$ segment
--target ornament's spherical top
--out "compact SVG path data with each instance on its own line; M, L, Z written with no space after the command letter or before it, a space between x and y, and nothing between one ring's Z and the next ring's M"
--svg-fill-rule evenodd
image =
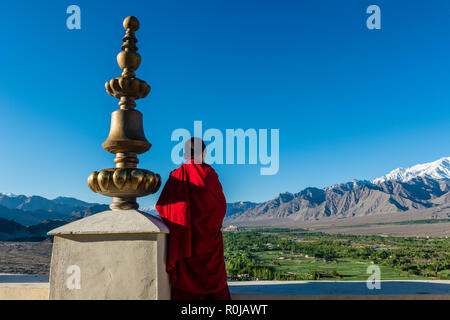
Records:
M128 16L128 17L124 19L123 24L123 28L124 26L125 30L129 29L133 31L134 31L138 30L140 25L138 20L136 17L132 16Z

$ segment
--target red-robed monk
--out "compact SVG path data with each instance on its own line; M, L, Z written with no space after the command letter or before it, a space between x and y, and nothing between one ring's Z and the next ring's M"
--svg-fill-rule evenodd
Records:
M213 168L204 162L206 151L205 143L199 138L192 138L186 142L184 156L186 163L170 173L170 176L163 189L156 206L157 211L170 230L166 269L170 277L172 288L172 300L231 300L227 281L224 257L223 242L221 230L223 221L226 211L226 200L217 174Z

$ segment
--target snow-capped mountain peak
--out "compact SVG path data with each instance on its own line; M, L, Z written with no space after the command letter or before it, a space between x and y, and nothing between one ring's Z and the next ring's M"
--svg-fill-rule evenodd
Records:
M9 192L10 193L6 193L0 192L0 196L4 196L11 197L11 198L18 197L17 195Z
M450 180L450 157L444 157L436 161L422 164L418 164L408 168L398 168L383 176L372 180L372 183L380 183L384 182L388 180L397 180L405 182L413 179L417 177L422 177L435 179L440 180Z

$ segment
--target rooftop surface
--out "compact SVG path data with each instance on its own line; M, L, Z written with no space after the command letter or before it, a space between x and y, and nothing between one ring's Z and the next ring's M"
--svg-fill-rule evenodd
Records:
M380 285L380 289L369 289L365 281L246 281L244 282L240 281L238 282L229 282L231 292L237 294L292 294L297 295L301 294L316 295L404 295L429 294L450 295L450 281L381 281Z
M345 300L350 299L429 299L450 300L450 280L439 280L434 281L381 281L381 285L380 289L368 289L366 281L230 281L229 284L232 299L237 300L247 299L251 300L256 299L280 299L284 300L295 299L312 299L316 300L341 299ZM0 274L0 299L9 299L5 292L2 296L2 288L30 288L46 290L41 296L48 295L48 291L49 275L22 275ZM14 294L13 298L17 298L28 299L23 295L27 292L23 290ZM10 294L11 291L6 291Z

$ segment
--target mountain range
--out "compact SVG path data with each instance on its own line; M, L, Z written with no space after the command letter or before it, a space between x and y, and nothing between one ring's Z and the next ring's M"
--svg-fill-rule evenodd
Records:
M227 224L235 223L258 222L283 219L298 222L319 220L332 217L336 218L363 217L371 215L392 214L412 210L437 211L450 208L450 156L430 163L421 164L408 168L398 168L383 176L370 181L362 180L354 180L321 189L310 187L296 193L285 192L278 195L275 199L261 203L242 202L229 205L229 211L226 218Z
M370 181L364 180L354 180L324 188L309 187L297 193L284 192L280 194L274 199L259 203L244 201L228 203L225 224L239 224L265 222L269 222L273 220L283 220L296 222L321 220L328 218L338 218L361 217L386 214L390 215L400 212L407 212L411 210L436 211L448 210L450 217L450 156L433 162L413 166L409 168L398 168L383 176ZM29 196L0 193L0 240L46 238L46 232L68 222L109 209L108 205L95 203L88 203L74 198L60 197L51 200L38 196ZM157 215L153 206L141 210Z
M73 218L80 218L109 209L107 205L92 203L88 203L74 198L60 197L50 200L40 196L29 196L0 193L0 218L2 218L15 221L23 225L28 226L36 224L46 220L65 220Z
M15 195L10 193L0 193L0 240L39 238L46 237L46 232L52 229L71 221L110 209L108 205L93 203L88 203L74 198L60 197L51 200L38 196Z

